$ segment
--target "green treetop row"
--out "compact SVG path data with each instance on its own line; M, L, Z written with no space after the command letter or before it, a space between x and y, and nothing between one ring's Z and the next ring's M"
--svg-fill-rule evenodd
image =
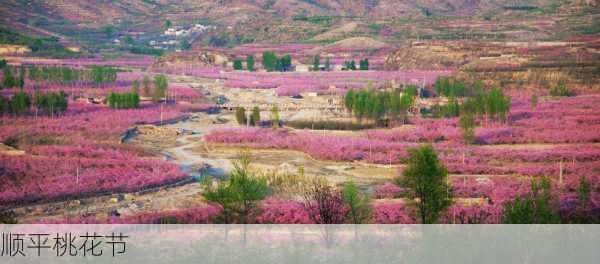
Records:
M405 121L409 110L414 104L415 97L417 94L417 86L408 86L402 91L397 90L391 91L378 91L370 89L364 89L359 91L349 90L344 97L344 106L360 121L364 118L369 119L376 123L380 124L386 116L391 121Z

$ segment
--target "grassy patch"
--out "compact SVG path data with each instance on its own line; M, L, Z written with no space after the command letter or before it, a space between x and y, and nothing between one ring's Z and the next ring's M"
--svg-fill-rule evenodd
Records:
M293 17L294 22L295 21L305 21L314 24L324 26L330 26L333 22L335 18L331 16L313 16L309 17L304 15L297 15Z
M71 57L76 56L80 54L66 49L62 44L60 44L58 39L53 37L45 38L39 38L27 36L13 31L5 28L0 28L0 44L6 44L23 45L29 47L32 51L34 55L40 56L44 56L60 58L65 57Z

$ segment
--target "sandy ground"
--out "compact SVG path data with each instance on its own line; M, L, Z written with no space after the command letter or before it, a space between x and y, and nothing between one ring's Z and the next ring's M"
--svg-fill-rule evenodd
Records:
M232 168L232 161L236 159L241 151L247 151L251 155L253 167L268 171L282 171L296 172L303 167L306 176L324 177L332 183L339 184L353 179L359 185L368 186L394 178L399 166L368 164L360 162L337 162L316 160L302 152L289 150L257 149L236 148L214 144L208 144L202 140L202 136L212 129L237 126L231 121L221 123L217 120L229 120L228 114L222 115L209 115L202 113L197 113L191 119L164 127L175 130L191 132L193 134L178 136L174 143L161 151L162 154L168 156L181 165L186 172L192 175L199 175L199 168L209 168L208 173L216 177L226 176ZM138 144L145 147L155 144L163 145L165 141L172 142L174 140L167 139L157 142L155 137L150 137L143 135L139 135L132 140L131 144Z

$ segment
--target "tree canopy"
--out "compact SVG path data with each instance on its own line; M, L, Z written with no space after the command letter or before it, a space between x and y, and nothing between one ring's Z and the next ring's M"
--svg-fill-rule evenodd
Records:
M452 201L452 193L447 181L448 173L446 168L439 159L435 151L431 145L423 145L422 147L409 149L409 157L403 174L403 178L399 179L399 183L408 189L410 196L416 199L415 201L418 213L422 223L427 224L435 223L438 219L443 211L451 205Z

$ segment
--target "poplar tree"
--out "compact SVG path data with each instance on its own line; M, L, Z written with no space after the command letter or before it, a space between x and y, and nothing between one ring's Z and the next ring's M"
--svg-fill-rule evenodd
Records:
M448 173L446 168L439 159L435 151L431 145L424 145L418 148L413 148L408 150L409 156L407 164L403 174L403 178L398 180L400 184L408 189L410 197L415 198L415 202L420 219L422 224L431 224L437 222L443 211L447 209L452 203L452 194L449 189L450 188L447 182Z
M255 71L254 64L255 64L254 60L254 56L252 55L248 55L246 61L246 67L248 71Z

